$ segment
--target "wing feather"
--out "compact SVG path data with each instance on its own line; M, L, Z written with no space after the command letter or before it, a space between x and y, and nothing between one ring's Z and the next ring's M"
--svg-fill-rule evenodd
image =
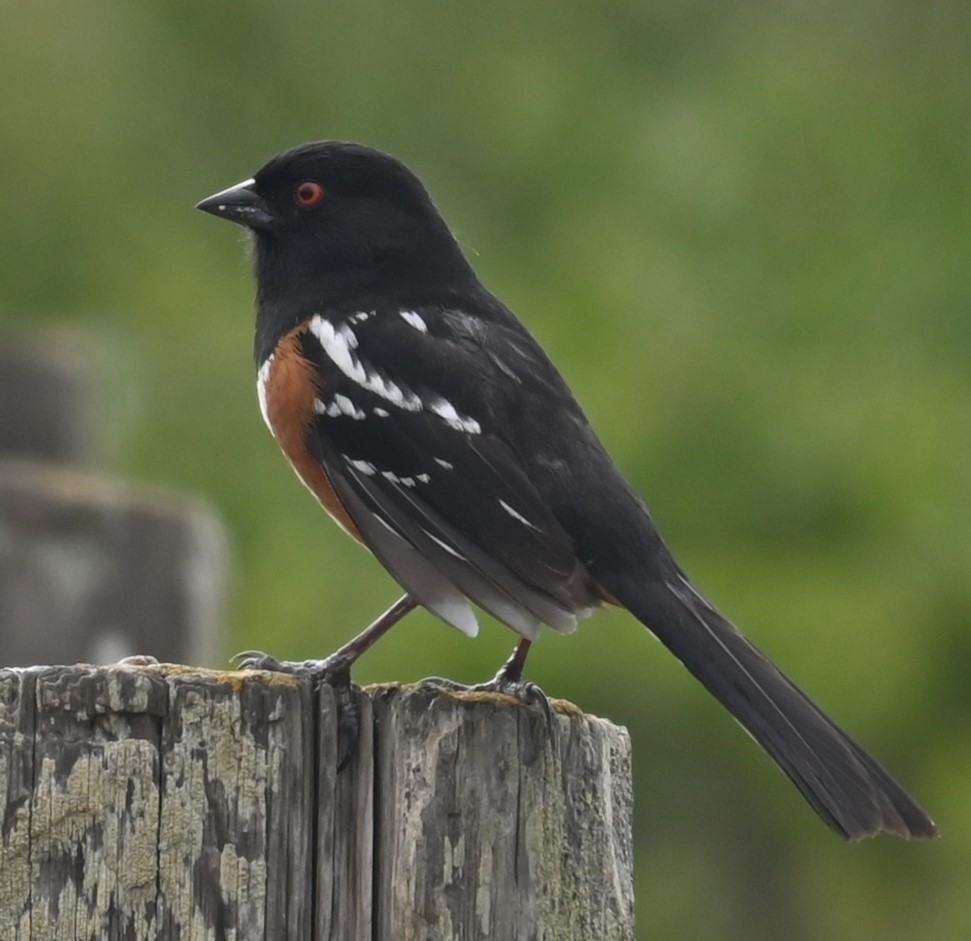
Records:
M302 340L303 352L319 372L321 395L308 439L308 450L324 467L345 509L382 563L407 590L446 621L467 632L472 628L456 599L466 597L526 637L535 637L542 622L564 632L575 629L577 613L594 602L572 541L538 493L509 446L495 433L493 412L486 401L470 396L460 346L433 335L438 321L424 309L412 317L375 317L313 322ZM425 356L427 369L416 371L414 358ZM426 377L420 385L413 376Z

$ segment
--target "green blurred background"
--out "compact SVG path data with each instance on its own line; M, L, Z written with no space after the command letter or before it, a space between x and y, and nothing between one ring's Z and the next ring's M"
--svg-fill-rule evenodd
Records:
M966 1L818 3L531 2L196 3L185 0L60 0L5 4L0 38L0 316L7 328L67 327L91 347L101 381L103 470L204 495L224 514L234 539L236 572L227 651L260 645L290 659L326 654L397 595L385 573L331 525L292 476L258 417L251 355L252 289L241 233L192 210L197 199L247 176L279 149L323 137L356 139L398 154L422 175L487 283L524 318L561 366L617 460L648 500L673 549L703 589L909 786L939 821L942 841L911 845L888 838L848 847L828 833L761 753L631 617L600 613L571 638L547 637L533 652L529 675L548 691L630 727L636 757L636 886L640 938L957 939L971 937L971 369L971 9ZM412 680L434 672L473 682L491 675L515 639L491 622L475 643L417 613L361 661L358 681Z

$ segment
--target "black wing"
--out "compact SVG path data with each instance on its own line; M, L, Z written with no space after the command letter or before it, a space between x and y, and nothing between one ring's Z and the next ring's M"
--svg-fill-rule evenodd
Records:
M313 317L302 339L302 352L317 368L321 392L308 446L313 456L324 464L340 499L374 553L398 581L423 604L460 629L473 634L476 624L463 598L471 600L525 636L535 638L540 622L566 632L575 628L577 614L595 602L573 544L536 489L498 427L513 403L496 401L498 390L516 383L493 352L491 356L467 330L455 330L455 318L435 309L410 311L356 312L339 318Z

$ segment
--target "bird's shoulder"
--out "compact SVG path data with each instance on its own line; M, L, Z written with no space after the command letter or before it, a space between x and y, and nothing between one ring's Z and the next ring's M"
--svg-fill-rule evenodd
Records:
M525 326L501 302L484 292L482 296L448 297L430 301L363 298L353 303L312 305L303 316L283 323L271 342L261 343L257 357L260 368L283 346L299 336L301 354L312 364L323 383L332 377L368 383L368 375L373 380L408 388L420 395L424 392L443 396L468 409L502 412L518 409L523 401L571 413L579 410L567 385L542 348Z

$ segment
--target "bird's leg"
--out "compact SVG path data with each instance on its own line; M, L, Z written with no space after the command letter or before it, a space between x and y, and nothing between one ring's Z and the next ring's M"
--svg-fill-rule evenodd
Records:
M348 675L351 667L361 655L402 618L417 606L417 602L409 595L405 595L354 638L325 659L311 659L297 662L279 661L262 651L245 651L232 658L240 669L252 669L295 674L310 674L316 679L332 680L335 676Z
M524 637L519 642L512 654L490 681L473 685L467 685L438 677L426 678L423 682L447 691L479 693L479 692L500 693L518 699L528 705L533 704L540 705L548 724L552 725L553 711L547 695L536 683L523 680L523 672L527 656L532 642Z
M521 684L526 660L532 642L524 638L519 641L513 652L497 673L492 682L500 686Z
M239 653L233 659L238 669L266 670L310 678L316 685L326 683L333 688L338 712L338 770L342 769L355 751L359 735L360 717L351 689L350 670L356 660L393 626L417 606L417 602L406 594L354 638L325 659L294 662L277 660L264 652L251 650Z

